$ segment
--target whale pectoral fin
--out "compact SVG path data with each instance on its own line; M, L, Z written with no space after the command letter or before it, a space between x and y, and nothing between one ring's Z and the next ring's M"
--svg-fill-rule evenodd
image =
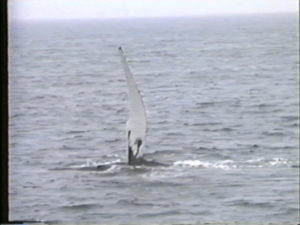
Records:
M128 145L128 155L129 163L136 159L141 157L142 150L141 145L145 145L146 127L146 114L144 105L142 97L138 88L136 82L129 66L127 58L121 46L118 48L121 60L121 64L123 68L125 75L127 85L128 89L128 94L129 118L126 125L126 129L128 129L127 133ZM142 138L134 144L136 137ZM129 128L132 128L130 133ZM143 140L143 144L142 141L140 141Z

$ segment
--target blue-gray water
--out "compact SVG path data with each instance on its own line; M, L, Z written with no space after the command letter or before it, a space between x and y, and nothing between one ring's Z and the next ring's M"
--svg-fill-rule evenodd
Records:
M299 217L299 140L299 99L298 16L294 14L280 15L264 15L160 19L145 19L33 22L15 22L10 24L10 72L9 87L10 93L10 220L28 220L112 223L178 223L235 222L268 223L273 222L297 224ZM105 171L83 171L78 168L92 168L99 164L126 161L125 125L127 118L127 88L117 49L120 44L124 48L144 99L147 112L148 128L145 158L167 163L170 167L147 167L133 168L128 166L116 165Z

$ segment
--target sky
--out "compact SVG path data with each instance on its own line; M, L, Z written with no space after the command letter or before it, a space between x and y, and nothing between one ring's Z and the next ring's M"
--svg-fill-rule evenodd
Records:
M155 17L199 16L208 15L244 14L255 13L270 13L293 12L298 12L298 0L8 0L9 10L9 18L15 20L38 20L61 19L78 19L101 18Z

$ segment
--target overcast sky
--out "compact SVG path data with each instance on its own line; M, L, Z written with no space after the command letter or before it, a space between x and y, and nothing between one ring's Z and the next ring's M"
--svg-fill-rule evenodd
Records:
M257 13L269 13L292 12L298 12L298 0L9 0L9 15L11 19L25 20L40 19L63 19L86 18L111 18L134 17L157 17L180 16L194 16L211 15L234 14Z

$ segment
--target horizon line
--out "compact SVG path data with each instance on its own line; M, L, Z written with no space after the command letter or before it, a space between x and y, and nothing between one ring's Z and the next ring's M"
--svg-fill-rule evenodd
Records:
M232 13L211 13L199 15L172 15L162 16L164 15L158 16L111 16L100 17L102 16L96 17L61 17L53 18L49 17L39 18L19 18L15 17L15 18L10 15L8 15L9 22L10 21L19 21L17 22L25 21L23 22L30 21L60 21L65 20L63 21L80 20L102 20L117 19L115 20L122 19L154 19L187 18L193 18L214 17L219 17L226 16L224 17L235 16L242 16L269 15L273 15L292 14L296 14L299 18L299 14L298 11L281 11L279 12L254 12Z

